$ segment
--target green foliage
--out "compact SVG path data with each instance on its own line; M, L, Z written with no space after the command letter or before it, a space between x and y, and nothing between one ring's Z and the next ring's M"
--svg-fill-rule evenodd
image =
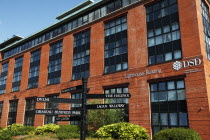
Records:
M58 139L60 140L74 138L79 138L80 136L80 131L78 126L74 125L61 125L59 129L58 129L56 134Z
M89 133L95 133L95 131L99 129L101 127L105 125L107 125L115 123L123 122L124 120L124 109L100 109L96 110L88 110L87 116L88 124L88 129ZM101 104L101 101L99 100L96 100L89 102L89 104Z
M12 140L12 132L8 130L1 130L0 133L0 140Z
M73 139L71 138L75 139L80 138L80 134L78 133L79 134L73 133L57 133L57 138L60 140L69 139Z
M47 125L40 126L35 129L34 134L37 135L42 135L48 133L56 133L56 132L59 128L59 126L55 124L45 124Z
M199 137L198 133L191 129L179 128L173 128L171 129L166 129L159 132L154 135L153 140L201 140L200 135Z
M129 123L121 122L123 123L118 123L105 126L101 127L96 133L96 136L104 138L112 138L117 139L134 140L136 139L141 140L147 140L149 139L149 135L146 133L146 129L140 126Z
M24 126L20 124L13 124L6 127L6 128L0 131L0 140L8 140L12 139L13 136L24 135L28 135L30 131L34 131L35 129L34 127L30 126Z

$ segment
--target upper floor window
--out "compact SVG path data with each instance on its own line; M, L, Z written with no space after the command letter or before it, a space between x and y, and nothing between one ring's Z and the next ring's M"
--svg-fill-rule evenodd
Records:
M128 54L127 27L127 21L126 16L124 16L105 23L105 68L104 72L107 73L111 73L128 69Z
M3 64L2 65L2 69L1 73L8 71L8 67L9 63L8 62Z
M15 61L15 65L13 77L12 90L12 92L19 91L20 90L20 86L22 75L22 69L23 61L23 57L18 57L20 58L16 58Z
M161 0L161 1L146 7L147 15L147 36L148 40L149 64L153 64L165 62L174 60L179 59L182 57L181 46L181 41L179 21L177 1L175 0Z
M2 65L2 69L0 75L0 94L4 94L6 91L6 84L7 80L8 68L9 63L7 62L3 64Z
M210 23L209 12L209 8L207 4L206 4L204 0L201 0L202 15L203 21L204 35L205 37L204 40L205 38L205 42L206 48L207 57L210 61Z
M3 105L3 102L0 102L0 120L2 116Z
M22 67L23 61L23 57L18 57L20 58L15 59L15 68Z
M31 52L31 57L30 61L31 60L30 64L29 77L28 84L28 88L34 88L38 87L39 72L40 68L40 60L41 50L37 50L33 52Z
M127 6L139 0L113 0L111 1L106 2L108 3L103 4L103 6L93 10L89 11L84 14L80 15L72 20L70 21L68 21L64 24L54 28L53 30L45 32L43 34L33 38L33 39L27 42L23 42L23 44L16 46L9 50L4 52L4 56L3 54L4 59L33 47L37 45L39 45L64 33L68 32L86 24L105 16L119 9Z
M89 30L75 35L74 38L74 43L73 66L72 79L75 80L80 79L84 77L89 77L89 72L90 54L90 32Z
M48 73L48 84L55 84L60 83L61 70L62 58L62 43L63 45L62 41L59 41L50 45L50 54L49 58Z

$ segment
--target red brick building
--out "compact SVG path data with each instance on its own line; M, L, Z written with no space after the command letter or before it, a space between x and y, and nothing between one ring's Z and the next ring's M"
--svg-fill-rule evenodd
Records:
M71 98L77 99L81 99L81 91L77 90L72 93L61 93L62 89L78 86L82 84L81 77L89 77L88 84L89 94L95 94L102 93L106 94L119 93L131 93L131 99L123 99L113 100L113 102L123 102L129 104L129 122L140 125L146 128L151 135L162 129L174 127L188 127L195 130L206 140L210 139L210 85L210 46L209 11L209 1L204 0L103 0L96 2L88 0L82 4L57 17L58 22L26 38L16 36L0 44L0 70L1 74L0 81L0 124L3 128L10 124L15 123L38 126L48 123L55 123L55 116L39 115L34 115L34 109L56 109L69 110L71 104L42 103L33 101L35 97ZM69 122L58 122L58 124L69 124ZM74 103L71 108L79 105ZM79 123L77 122L70 122L73 124Z

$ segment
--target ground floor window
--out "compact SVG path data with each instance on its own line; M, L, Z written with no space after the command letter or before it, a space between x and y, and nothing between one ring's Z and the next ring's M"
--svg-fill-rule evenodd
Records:
M10 125L14 123L16 123L17 110L18 104L18 100L12 100L11 102L10 100L9 106L9 110L8 121L8 125Z
M117 113L118 111L121 112L123 110L124 110L124 121L128 122L129 120L129 105L128 105L129 103L128 98L112 98L108 99L105 99L105 103L108 104L114 104L123 103L127 104L126 108L124 109L120 110L122 109L117 109ZM104 90L104 94L122 94L129 93L128 90L128 86L124 86L120 87L106 88Z
M168 128L179 127L188 127L188 120L187 105L186 100L185 87L184 80L182 79L180 80L166 81L160 82L150 83L151 104L152 129L153 133L154 134L161 130Z
M82 99L82 93L72 93L71 96L72 99ZM83 105L81 104L71 104L71 110L81 110L79 108ZM71 121L70 124L73 125L80 125L80 121ZM70 115L73 117L79 117L81 116L76 116Z
M25 118L24 125L29 126L34 126L35 111L35 108L36 104L34 103L36 103L34 98L30 99L26 99L26 105Z
M55 121L55 118L59 116L55 115L45 115L45 124L51 124L49 123L57 124L57 121ZM46 109L57 109L58 111L58 103L50 102L46 102ZM56 94L54 95L47 95L46 97L54 98L58 98L60 97Z

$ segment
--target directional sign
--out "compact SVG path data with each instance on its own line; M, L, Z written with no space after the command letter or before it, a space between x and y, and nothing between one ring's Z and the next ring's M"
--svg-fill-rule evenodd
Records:
M130 98L131 96L131 94L130 93L126 93L124 94L87 94L87 98L90 99L105 98Z
M62 103L72 103L81 104L82 101L78 99L73 99L61 98L57 98L43 97L36 97L36 102L47 102Z
M47 109L36 109L35 112L35 114L44 115L81 115L81 111L66 110L61 110Z
M86 108L89 109L121 109L126 107L126 104L122 104L124 103L120 104L100 104L90 105L86 105Z
M57 117L56 116L55 121L80 121L81 119L81 117L79 116L75 117Z
M82 90L82 85L77 86L68 88L62 90L61 93L65 93L70 92L77 90Z

